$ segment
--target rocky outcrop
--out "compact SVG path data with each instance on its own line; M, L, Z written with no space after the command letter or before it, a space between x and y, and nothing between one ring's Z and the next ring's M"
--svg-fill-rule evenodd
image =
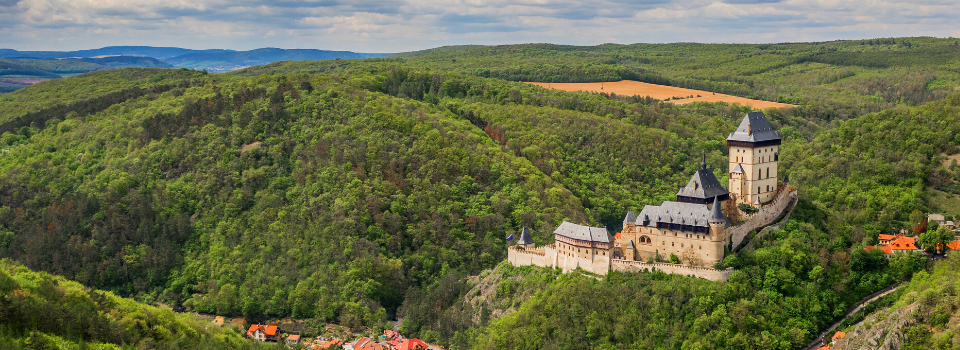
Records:
M892 350L902 348L904 337L903 330L913 324L916 319L916 314L919 308L919 301L892 311L885 309L872 314L856 325L842 338L834 342L832 350Z

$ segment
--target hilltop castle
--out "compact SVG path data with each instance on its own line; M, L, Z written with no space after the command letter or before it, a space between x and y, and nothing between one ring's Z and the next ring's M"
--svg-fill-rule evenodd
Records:
M647 205L637 214L629 210L623 222L623 230L613 236L605 228L591 227L564 222L554 231L555 243L537 248L527 228L523 229L517 244L508 248L508 260L516 266L529 265L558 267L567 271L581 268L592 273L605 274L611 269L622 270L659 269L664 271L713 279L725 279L730 271L708 268L723 259L726 248L738 246L750 231L769 224L776 220L796 195L789 187L786 180L782 183L778 182L779 147L782 137L771 127L762 112L752 112L745 116L736 131L726 138L729 149L729 188L722 186L703 158L699 167L686 186L677 191L677 201L666 201L657 206ZM737 207L741 202L759 208L758 214L746 215ZM671 255L677 256L682 264L655 263L669 259ZM740 225L732 226L730 218L746 218Z

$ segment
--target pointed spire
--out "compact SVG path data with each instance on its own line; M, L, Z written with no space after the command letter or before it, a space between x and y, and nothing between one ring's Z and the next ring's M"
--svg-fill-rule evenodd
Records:
M711 218L709 222L712 223L723 223L727 222L726 216L724 216L720 207L720 203L718 197L714 197L712 212Z
M702 158L701 169L707 169L707 167L705 159L705 152L702 153Z
M628 224L636 224L636 217L634 212L629 210L623 222L625 225Z
M522 230L520 238L517 242L518 245L522 245L535 243L533 241L528 227L524 226Z
M628 243L627 249L635 249L635 248L634 244L632 240L629 240L629 245Z
M784 180L783 182L785 183L789 183L789 175L785 175Z

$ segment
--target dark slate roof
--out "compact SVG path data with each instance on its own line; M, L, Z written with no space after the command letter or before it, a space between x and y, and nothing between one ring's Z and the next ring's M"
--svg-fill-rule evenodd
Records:
M691 197L695 198L706 199L729 194L728 189L720 183L713 173L712 169L702 168L695 173L686 186L682 188L677 192L677 196Z
M741 164L737 164L737 165L733 170L731 173L737 173L742 174L744 173L744 169L742 168Z
M709 227L709 219L711 213L706 204L675 202L668 201L662 203L659 209L657 221L663 223L705 227Z
M632 240L629 240L629 245L628 243L627 249L635 249L635 246Z
M535 242L533 241L529 230L528 227L524 226L522 230L520 238L517 242L517 244L523 245L524 244L531 244Z
M762 141L781 140L780 134L772 128L762 112L749 112L743 119L736 131L732 133L728 136L727 141L761 142Z
M714 203L713 201L711 212L710 223L727 223L726 217L724 216L720 207L720 203L717 198L714 198Z
M614 237L604 228L592 227L579 225L564 221L554 232L555 234L574 239L579 240L606 243L614 242Z
M637 220L636 224L643 226L649 226L653 227L656 226L656 219L658 215L660 206L656 206L646 205L642 210L638 216L637 214Z
M635 215L633 211L628 211L628 212L623 222L625 225L628 224L635 224L636 222L637 217Z

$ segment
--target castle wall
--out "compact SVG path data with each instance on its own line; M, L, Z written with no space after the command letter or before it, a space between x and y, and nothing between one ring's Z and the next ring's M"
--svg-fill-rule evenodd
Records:
M723 259L723 248L726 244L726 235L720 235L671 230L662 230L652 227L633 226L624 228L619 241L623 247L628 246L628 240L633 240L635 244L638 260L645 261L659 254L662 259L669 259L670 254L674 254L680 258L683 263L694 263L688 260L698 260L695 262L705 266L710 266ZM639 243L641 235L651 239L652 243Z
M614 259L611 262L611 270L627 272L640 272L658 270L666 273L677 274L702 278L715 281L727 281L734 269L716 270L716 269L666 263L648 263L637 261L633 261Z
M752 215L742 224L734 227L727 228L726 233L730 238L734 248L739 246L751 231L770 224L779 217L790 203L797 198L797 194L795 190L790 190L786 184L780 187L773 202L768 205L763 207L756 213Z

